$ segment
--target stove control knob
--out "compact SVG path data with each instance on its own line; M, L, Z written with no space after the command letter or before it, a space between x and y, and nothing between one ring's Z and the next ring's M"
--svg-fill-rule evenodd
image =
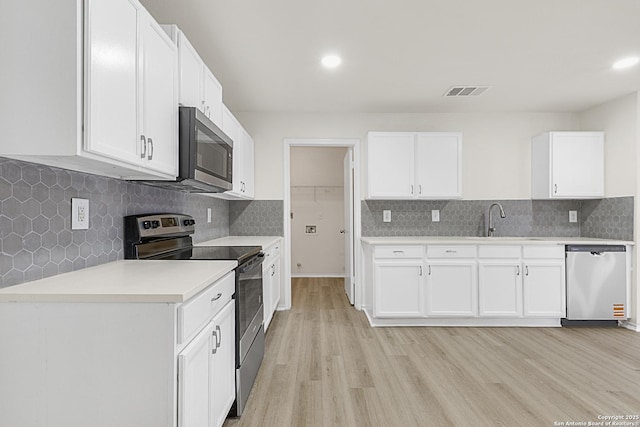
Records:
M142 225L143 229L147 229L151 228L151 221L143 221Z
M183 224L184 226L188 226L190 225L190 221L189 219L185 219L184 221L183 219Z
M191 219L193 220L190 220L190 225L195 225L195 220Z
M153 220L155 221L152 221L151 227L155 229L156 227L157 229L160 225L160 222L157 220Z

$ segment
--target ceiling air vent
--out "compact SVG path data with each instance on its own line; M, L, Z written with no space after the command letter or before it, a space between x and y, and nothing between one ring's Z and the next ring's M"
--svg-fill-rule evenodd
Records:
M446 97L463 97L478 96L484 93L489 87L487 86L453 86L447 90L447 92L443 95Z

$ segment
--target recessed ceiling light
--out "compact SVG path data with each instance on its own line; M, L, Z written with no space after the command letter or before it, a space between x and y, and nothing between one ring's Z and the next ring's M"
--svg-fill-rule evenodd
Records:
M336 68L342 63L342 59L339 56L335 55L327 55L322 58L321 62L324 67L330 69Z
M640 62L640 58L636 56L632 57L630 57L622 59L618 61L613 64L612 68L618 70L625 69L633 66L639 63Z

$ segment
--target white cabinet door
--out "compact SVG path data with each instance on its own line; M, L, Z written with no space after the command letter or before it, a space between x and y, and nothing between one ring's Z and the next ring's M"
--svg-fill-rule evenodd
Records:
M271 310L273 314L276 311L280 300L280 284L281 278L280 261L279 257L273 261L273 271L271 283Z
M211 401L210 389L211 385L210 364L213 341L213 332L215 332L215 325L211 321L178 356L178 427L210 427L211 413L210 415Z
M427 269L426 316L447 316L451 317L464 316L476 316L478 311L477 288L477 262L469 260L440 260L436 261L428 261Z
M208 118L214 122L218 127L222 127L222 86L209 69L204 66L203 101L204 99L204 111Z
M255 162L254 155L254 140L243 128L243 133L242 168L242 193L245 198L254 199L254 166Z
M95 153L132 164L141 164L140 156L141 146L138 135L138 16L139 12L137 2L126 0L89 0L86 5L85 49L87 57L85 75L85 127L86 135L84 148L87 152Z
M562 133L552 133L552 154L553 197L604 197L604 144L603 134L599 132L564 132Z
M536 136L532 139L531 152L531 191L533 199L541 199L558 198L562 199L579 198L600 198L604 196L604 132L548 132Z
M157 23L145 11L141 20L142 55L141 132L146 141L145 166L173 177L177 176L178 166L177 95L177 48Z
M531 317L546 317L561 318L566 315L565 278L565 264L564 260L524 260L523 266L524 270L523 296L524 304L524 315Z
M487 317L517 317L522 316L522 269L519 260L480 260L478 267L478 283L479 315Z
M409 199L414 197L414 142L415 138L413 133L401 132L394 133L380 132L372 132L368 133L367 148L367 199Z
M461 198L461 161L462 135L458 133L418 133L416 143L416 185L415 193L418 198L430 199Z
M423 315L424 264L422 260L374 260L374 316L379 317L399 318L406 317L419 317Z
M178 37L179 55L179 105L197 107L203 110L204 106L204 101L202 98L201 89L204 79L204 64L197 52L193 47L184 34L180 33Z
M210 385L211 395L211 421L206 426L221 427L224 422L235 399L235 307L233 299L215 316L212 322L215 326L212 336L211 365Z

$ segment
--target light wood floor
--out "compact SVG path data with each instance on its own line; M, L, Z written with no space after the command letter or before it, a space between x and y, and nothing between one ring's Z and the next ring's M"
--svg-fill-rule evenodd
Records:
M277 312L267 333L265 357L243 417L227 420L224 426L492 426L554 426L554 422L581 421L598 421L598 415L640 415L640 334L619 328L370 328L364 315L349 305L340 279L294 279L292 285L292 311Z

